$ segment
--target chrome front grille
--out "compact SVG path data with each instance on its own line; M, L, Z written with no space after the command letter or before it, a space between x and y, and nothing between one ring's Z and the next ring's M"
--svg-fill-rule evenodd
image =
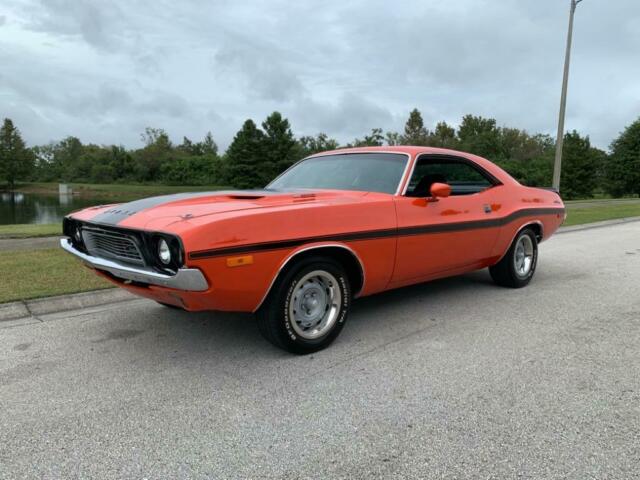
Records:
M132 264L139 265L145 265L144 259L133 237L127 234L118 232L88 227L82 227L82 233L83 241L89 254L96 257L113 259Z

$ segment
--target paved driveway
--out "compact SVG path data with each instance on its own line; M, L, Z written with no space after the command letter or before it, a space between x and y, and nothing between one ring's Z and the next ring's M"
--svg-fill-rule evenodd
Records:
M527 289L509 290L493 286L486 271L400 290L355 302L353 315L338 341L326 351L307 357L287 356L261 339L249 315L185 314L140 299L106 308L52 315L31 324L0 329L0 478L423 478L639 478L640 465L640 221L599 229L564 233L543 244L537 276Z

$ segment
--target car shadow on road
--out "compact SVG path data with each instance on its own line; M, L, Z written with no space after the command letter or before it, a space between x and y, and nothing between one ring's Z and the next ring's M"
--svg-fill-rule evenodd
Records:
M217 356L220 354L269 358L290 357L287 353L278 350L261 337L253 315L249 314L218 312L188 312L153 306L152 313L148 311L154 321L148 323L148 328L155 331L159 346L165 345L178 351L189 351L192 356L199 352ZM484 292L496 288L487 273L482 271L469 274L406 287L355 300L349 321L339 340L343 348L348 348L348 340L355 337L366 343L369 336L373 339L386 333L380 329L390 328L399 323L406 322L407 318L424 315L425 319L429 321L431 307L438 305L442 308L453 298L463 297L467 295L478 295L480 289Z
M359 299L354 302L354 311L362 312L371 309L377 309L383 306L399 307L404 305L427 302L439 299L442 294L447 295L453 292L463 295L469 291L475 291L479 288L494 289L496 288L487 271L482 270L463 275L436 280L391 290Z

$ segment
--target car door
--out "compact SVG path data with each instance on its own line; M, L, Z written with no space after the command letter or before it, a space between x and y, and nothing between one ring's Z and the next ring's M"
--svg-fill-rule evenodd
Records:
M499 232L499 222L495 221L502 204L501 196L503 189L500 182L470 159L455 156L426 154L418 157L404 194L395 198L398 226L398 236L395 268L391 283L410 283L431 277L445 276L448 272L452 273L478 268L489 259ZM450 184L452 194L446 198L430 198L430 186L436 182Z

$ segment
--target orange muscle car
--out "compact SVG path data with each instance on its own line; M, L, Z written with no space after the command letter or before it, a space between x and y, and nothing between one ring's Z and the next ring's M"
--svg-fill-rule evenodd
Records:
M565 219L565 208L557 192L523 186L490 161L471 154L437 148L400 146L345 149L313 155L295 164L262 190L175 194L139 200L124 204L93 207L73 213L64 219L62 247L118 286L162 304L191 311L211 310L256 312L260 331L272 343L291 352L308 353L328 346L345 325L352 298L487 267L496 283L509 287L523 287L532 279L536 266L539 242L551 236Z

